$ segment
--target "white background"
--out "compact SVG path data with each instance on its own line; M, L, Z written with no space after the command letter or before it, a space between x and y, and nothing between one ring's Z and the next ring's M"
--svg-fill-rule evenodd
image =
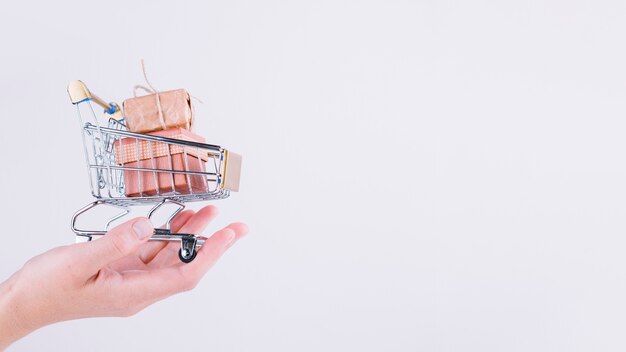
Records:
M77 120L65 90L70 79L81 79L104 99L120 102L130 96L133 84L143 83L139 60L144 57L152 83L161 90L184 87L205 102L198 105L197 132L244 155L241 192L219 203L221 215L210 231L240 219L250 224L251 234L235 246L192 292L175 296L127 319L91 319L57 324L36 332L15 344L12 351L171 351L623 351L626 347L625 217L626 85L626 3L617 1L220 1L187 3L171 1L92 1L6 2L1 5L0 24L1 207L0 279L6 278L34 254L74 241L68 222L74 211L91 201Z

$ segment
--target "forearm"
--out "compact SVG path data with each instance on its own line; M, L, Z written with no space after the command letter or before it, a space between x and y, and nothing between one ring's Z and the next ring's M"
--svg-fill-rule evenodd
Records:
M16 274L6 281L0 284L0 351L2 351L14 342L32 332L24 326L24 322L20 320L20 309L19 296L15 289Z

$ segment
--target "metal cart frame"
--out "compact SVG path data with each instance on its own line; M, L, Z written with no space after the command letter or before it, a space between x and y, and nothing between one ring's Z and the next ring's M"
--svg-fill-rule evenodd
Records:
M139 205L153 205L148 214L149 220L163 205L174 204L176 208L166 221L164 228L156 229L150 241L180 241L179 258L184 262L190 262L195 258L197 248L204 243L204 238L191 234L172 233L170 225L173 218L185 208L184 203L190 202L223 199L229 197L233 182L238 185L241 157L219 146L215 145L132 132L127 130L121 110L117 104L106 102L88 90L82 81L71 81L68 87L71 102L76 106L81 128L85 157L92 195L97 200L80 209L71 218L71 228L78 238L89 241L97 237L105 235L112 223L130 213L131 207ZM79 228L76 223L79 217L99 206L109 206L120 209L120 213L108 219L101 230L88 230ZM125 178L136 176L135 180L139 180L139 194L127 194ZM130 163L123 160L125 154L132 153L140 160L140 155L150 154L145 161ZM99 118L91 103L99 105L104 111ZM146 183L153 185L154 189L146 190ZM156 156L156 151L165 151L165 155ZM173 159L182 160L182 164L175 165ZM167 167L161 166L165 160ZM161 162L157 163L159 157Z

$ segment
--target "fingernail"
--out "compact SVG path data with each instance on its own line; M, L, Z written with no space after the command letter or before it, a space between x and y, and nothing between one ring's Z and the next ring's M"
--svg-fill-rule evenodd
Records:
M145 219L141 219L136 221L135 222L132 226L132 228L136 236L141 240L142 240L152 235L153 229L153 228L149 221Z
M229 228L226 228L225 235L226 245L231 244L234 240L236 236L236 235L235 231Z

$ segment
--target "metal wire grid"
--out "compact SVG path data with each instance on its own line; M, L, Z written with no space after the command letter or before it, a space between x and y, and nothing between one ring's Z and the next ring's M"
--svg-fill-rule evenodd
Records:
M109 204L123 206L159 203L166 199L182 203L196 201L223 199L228 197L230 192L222 187L225 150L219 146L150 135L129 132L123 123L111 118L107 120L108 127L102 127L89 99L87 99L76 104L82 131L83 143L92 196ZM141 150L149 150L150 156L148 164L151 167L144 167L140 161L136 167L127 166L123 159L125 142L134 143L134 152L139 162ZM139 184L139 195L128 196L125 179L131 172L136 173ZM156 147L165 147L167 160L168 168L158 168L154 154ZM182 149L183 167L174 167L172 148ZM151 173L155 188L153 192L146 192L144 184ZM175 177L185 176L187 189L176 186ZM200 190L192 186L192 177L195 184L200 178L203 185ZM190 166L190 159L198 161L198 167L194 171ZM81 110L84 106L88 106L88 119ZM169 179L169 185L163 182L165 178ZM105 111L103 119L108 119ZM119 148L116 155L116 144ZM206 157L207 161L202 160Z

